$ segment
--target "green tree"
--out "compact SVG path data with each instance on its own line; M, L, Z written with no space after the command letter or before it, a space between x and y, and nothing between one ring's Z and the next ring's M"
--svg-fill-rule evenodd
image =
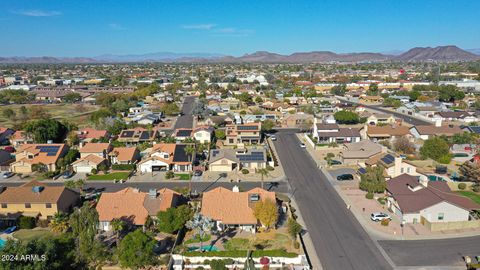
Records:
M217 140L224 140L226 137L225 131L220 129L216 129L218 130L215 130L215 136Z
M121 232L125 230L126 226L126 222L120 219L116 218L110 222L110 226L112 227L112 231L115 232L116 236L116 240L117 246L119 246L120 240L120 236Z
M421 96L421 92L415 90L411 90L413 91L408 92L408 97L409 95L410 100L415 101Z
M346 89L346 85L344 84L338 84L340 85L335 85L330 91L331 94L339 96L344 96L347 90Z
M6 108L8 109L4 109L2 113L4 117L8 119L12 119L15 118L16 114L11 108Z
M248 103L252 102L252 98L249 93L245 92L241 93L241 94L236 96L237 99L245 103Z
M297 237L298 234L302 232L302 227L296 220L291 217L289 217L287 223L287 231L293 242L294 241L295 241Z
M76 252L79 260L87 262L95 267L102 263L108 258L105 246L95 238L99 221L98 218L98 214L95 208L91 207L90 204L86 203L82 207L75 210L70 216L69 223L76 241Z
M366 168L366 173L362 174L361 175L361 179L359 184L359 188L362 190L366 191L369 193L381 193L385 191L386 185L385 179L383 175L384 171L384 167L381 166L371 167L370 166Z
M444 161L442 162L449 161L446 163L449 163L450 156L448 143L443 139L439 137L434 137L425 141L423 145L420 149L420 154L422 158L430 158L439 162Z
M267 132L269 132L273 130L275 126L275 122L269 119L266 120L262 122L261 127L262 131Z
M257 169L257 171L256 172L261 175L261 187L263 190L264 186L264 177L268 176L269 175L269 171L265 168L260 168L262 169Z
M157 214L158 221L158 229L163 232L171 234L176 232L184 226L187 221L193 217L193 212L189 206L185 205L182 205L175 208L173 207L167 209L166 211L162 211Z
M63 101L67 103L74 103L80 101L82 98L80 94L78 93L72 92L67 94L63 97Z
M324 159L327 161L328 166L330 166L333 158L335 157L335 154L330 152L328 153L327 153Z
M126 268L137 269L156 264L157 262L156 256L153 250L156 244L156 242L150 234L145 233L140 229L138 229L126 235L122 240L117 250L118 258L121 266Z
M68 217L65 213L61 212L57 212L54 216L50 221L49 226L51 228L52 232L59 233L63 233L67 231L69 227L68 221Z
M277 206L275 202L269 199L268 199L257 202L254 207L254 214L256 218L260 221L262 225L266 227L267 230L276 224L276 223L278 219L278 211Z
M343 111L339 111L334 114L334 117L337 122L341 124L356 124L360 122L360 119L358 114L354 112L342 110Z
M37 120L32 120L26 123L24 130L29 134L32 134L35 143L45 143L50 140L57 142L62 142L65 135L68 130L63 124L56 120L52 119L41 119Z
M379 91L378 93L379 88L378 90L378 85L375 83L371 83L369 86L369 88L367 92L367 95L372 96L378 95Z

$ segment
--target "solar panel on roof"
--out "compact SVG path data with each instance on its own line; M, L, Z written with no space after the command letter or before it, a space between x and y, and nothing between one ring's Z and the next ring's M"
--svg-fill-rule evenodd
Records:
M385 164L389 164L393 163L395 159L392 155L388 154L382 158L381 159Z
M365 174L367 172L365 168L361 168L357 171L361 174Z

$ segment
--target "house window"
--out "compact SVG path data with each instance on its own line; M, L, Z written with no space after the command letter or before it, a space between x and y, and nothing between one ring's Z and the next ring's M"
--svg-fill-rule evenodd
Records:
M401 168L401 172L403 175L404 171L404 168Z
M46 203L46 208L52 208L52 204L50 203Z
M29 203L25 203L25 208L31 208L31 204Z
M440 220L444 220L444 213L438 213L438 215L437 219Z
M410 173L410 167L407 168L407 173Z
M1 208L6 208L9 206L5 203L2 203L1 206Z

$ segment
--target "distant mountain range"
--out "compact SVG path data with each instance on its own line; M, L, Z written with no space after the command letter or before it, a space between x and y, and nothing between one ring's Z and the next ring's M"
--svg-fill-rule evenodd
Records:
M238 57L209 53L179 53L163 52L135 55L116 55L108 54L90 58L86 57L61 58L51 57L0 57L0 63L110 63L133 62L194 62L257 63L317 63L340 62L373 62L396 61L406 62L439 61L443 62L454 61L469 61L480 60L480 49L463 50L455 46L424 47L419 47L413 48L403 53L397 50L389 53L372 53L368 52L358 53L349 53L339 54L328 51L298 52L289 55L285 55L264 51L260 51Z

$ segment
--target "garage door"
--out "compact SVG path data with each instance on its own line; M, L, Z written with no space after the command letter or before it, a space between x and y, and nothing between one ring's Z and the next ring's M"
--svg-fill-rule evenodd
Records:
M92 168L89 166L76 166L75 168L74 166L74 171L76 171L78 173L91 173Z
M166 166L152 166L152 171L165 171L167 170Z
M211 165L210 168L211 171L222 172L230 172L232 170L232 166L229 164L220 164L218 165Z

